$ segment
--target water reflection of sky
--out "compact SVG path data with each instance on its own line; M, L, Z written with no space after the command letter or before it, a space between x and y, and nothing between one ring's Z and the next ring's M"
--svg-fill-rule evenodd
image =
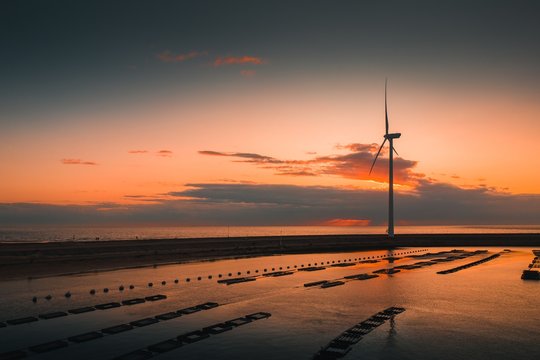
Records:
M390 306L403 306L408 310L397 316L393 326L388 322L366 335L345 358L396 359L524 359L538 357L540 353L537 340L540 336L540 305L538 301L540 283L520 280L521 271L528 265L533 256L529 248L515 251L487 263L449 275L436 275L437 271L473 261L487 255L482 255L391 275L365 281L349 281L345 285L327 289L302 287L304 283L325 279L329 280L387 267L389 263L363 264L342 268L334 267L314 272L301 272L278 278L260 278L256 281L229 286L217 284L217 275L267 269L276 269L324 262L385 255L382 251L356 253L291 255L177 265L32 280L2 282L3 295L0 301L0 320L161 293L169 297L165 300L54 319L0 329L0 350L5 351L18 349L99 329L211 301L221 303L219 307L76 345L37 356L44 359L75 358L84 359L111 358L170 338L183 333L258 311L270 312L272 316L161 355L162 359L310 359L320 348L349 327ZM396 260L396 265L412 263L419 259ZM136 285L133 290L118 291L118 286ZM68 289L73 296L67 299L62 296ZM49 293L54 297L49 302L42 298ZM40 297L35 305L30 301L33 295ZM93 297L88 293L93 287L98 291ZM101 291L105 286L111 289L107 295ZM148 282L154 282L152 289L147 286ZM203 280L197 281L197 276L204 276Z

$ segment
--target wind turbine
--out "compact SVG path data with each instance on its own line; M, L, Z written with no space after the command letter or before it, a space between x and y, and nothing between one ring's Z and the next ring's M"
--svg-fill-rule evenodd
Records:
M401 137L401 133L389 133L389 126L387 104L387 78L385 81L385 131L384 140L380 147L372 164L369 174L371 173L378 157L383 147L388 139L390 149L389 154L389 196L388 219L388 227L387 231L390 238L394 238L394 216L393 181L393 152L399 155L393 146L393 140Z

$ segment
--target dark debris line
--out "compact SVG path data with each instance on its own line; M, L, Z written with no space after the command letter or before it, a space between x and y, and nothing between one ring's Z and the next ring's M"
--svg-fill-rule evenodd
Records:
M208 302L182 309L130 322L101 329L101 330L94 331L69 337L65 339L61 339L29 347L27 350L20 350L12 351L0 354L0 360L22 359L27 357L32 353L38 354L48 352L62 348L67 347L70 343L75 344L85 342L131 330L135 328L147 326L157 323L161 321L165 321L204 310L209 310L219 306L219 304L214 302Z
M106 310L123 306L131 306L137 304L144 303L148 301L156 301L166 299L167 295L158 294L145 297L146 298L137 298L125 300L118 302L112 302L99 304L92 306L71 309L66 311L59 311L41 314L37 316L31 316L7 320L6 323L10 325L18 325L33 322L40 320L47 320L70 315L74 315L101 310Z
M200 341L210 337L233 329L258 320L269 318L272 314L265 312L258 312L224 322L205 327L201 329L182 334L174 338L168 339L141 349L125 354L115 358L112 360L142 360L151 358L165 352L171 351L180 347L188 345L192 343Z
M457 250L451 251L443 251L436 253L430 253L422 256L430 256L439 257L446 254L446 257L433 259L429 261L422 261L409 265L401 265L390 268L381 269L373 271L372 274L363 273L345 276L344 277L331 280L322 280L306 283L305 282L304 287L316 287L324 289L343 285L352 280L367 280L379 277L379 274L393 275L401 271L401 269L412 270L441 263L463 259L468 257L486 252L486 250L480 250L473 252L469 252ZM325 268L319 269L324 270Z
M332 340L317 353L313 356L313 360L332 359L340 358L346 355L352 348L352 346L360 341L362 337L375 329L387 321L393 319L397 315L405 311L405 308L399 307L390 307L355 325L345 331Z
M469 263L460 266L445 270L439 271L438 270L437 274L448 274L463 270L492 260L499 257L500 255L501 254L497 253L482 259Z
M287 266L283 272L281 266L279 271L268 272L268 269L264 269L262 274L259 274L259 270L255 270L255 275L218 280L216 281L221 284L230 285L246 282L256 281L257 278L264 277L278 277L295 274L295 272L306 271L308 272L324 270L331 267L346 267L353 266L357 264L368 263L375 263L380 261L390 259L385 255L380 255L376 256L371 256L362 258L350 259L344 259L342 263L341 260L333 261L319 262L321 263L316 262L313 264L309 263L306 268L303 263L299 266L295 265L291 268L291 266ZM393 254L393 256L408 255L417 251L413 250ZM416 250L419 251L425 251L428 249ZM250 270L245 273L250 275ZM238 276L242 273L238 272ZM233 275L229 272L229 276Z

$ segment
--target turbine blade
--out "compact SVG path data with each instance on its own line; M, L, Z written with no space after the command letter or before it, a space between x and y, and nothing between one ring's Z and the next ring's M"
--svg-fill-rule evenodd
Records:
M399 156L398 151L397 153L397 149L396 151L394 147L392 147L393 150L397 156Z
M387 106L387 79L385 79L385 130L386 130L385 134L388 135L389 131L389 124Z
M386 138L385 138L378 151L372 164L370 169L369 173L370 175L372 171L376 161L384 145L387 140Z

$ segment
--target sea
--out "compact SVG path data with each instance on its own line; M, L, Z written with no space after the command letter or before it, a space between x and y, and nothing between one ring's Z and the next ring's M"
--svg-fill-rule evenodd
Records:
M42 226L38 227L0 227L0 243L38 242L87 241L166 239L225 237L283 236L298 235L326 235L349 234L383 234L387 231L385 226L206 226L188 227L184 226L166 227L162 226L144 227L106 227L84 226ZM437 234L462 233L540 233L540 225L447 225L443 226L396 226L396 234Z

